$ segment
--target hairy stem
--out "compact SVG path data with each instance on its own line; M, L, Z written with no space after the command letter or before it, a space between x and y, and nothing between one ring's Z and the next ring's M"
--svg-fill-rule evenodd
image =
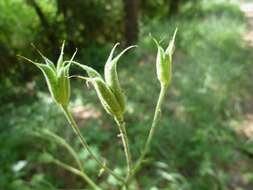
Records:
M64 163L59 160L55 159L54 158L52 162L61 167L76 175L77 175L83 178L85 182L86 182L92 187L93 187L94 190L103 190L95 184L91 178L89 178L87 174L75 168Z
M125 122L122 120L120 120L116 119L117 124L119 128L120 133L120 137L121 137L124 149L124 151L127 163L127 173L126 180L131 175L132 165L131 153L130 152L128 140L127 134L125 126Z
M167 86L163 85L162 84L159 96L155 110L155 111L152 124L149 133L148 137L144 146L144 148L142 152L141 151L141 155L137 161L134 167L130 177L129 176L128 180L135 175L135 173L139 170L144 158L149 150L150 144L155 132L161 111L161 107L166 94Z
M124 183L125 183L124 179L116 174L109 168L98 159L91 150L88 144L84 138L81 134L80 130L77 125L71 113L67 107L65 106L61 106L64 113L66 117L72 128L76 134L80 141L83 147L87 150L90 155L97 163L97 164L107 172L113 176L120 181Z

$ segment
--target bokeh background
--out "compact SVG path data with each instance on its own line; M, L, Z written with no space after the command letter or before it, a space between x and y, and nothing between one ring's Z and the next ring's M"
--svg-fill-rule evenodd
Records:
M66 163L72 164L73 160L62 147L57 145L51 138L35 135L36 131L46 128L67 140L74 148L82 160L87 173L105 189L115 189L116 181L106 174L98 176L99 168L82 148L61 112L51 99L41 72L34 66L18 58L17 55L22 55L34 60L43 61L30 44L35 44L46 56L55 61L59 55L61 42L66 39L65 57L69 58L78 47L76 60L93 67L102 73L103 67L111 49L116 42L121 42L120 50L129 45L137 44L138 48L130 51L122 58L118 68L120 80L127 97L126 119L130 145L134 160L138 158L148 133L159 91L159 84L155 72L156 46L150 37L150 33L166 46L175 28L179 30L176 39L176 47L173 70L173 81L163 106L163 111L158 130L152 142L151 151L147 157L146 163L133 182L134 189L139 190L253 190L253 54L253 1L225 0L56 0L0 0L0 190L41 190L90 188L80 179L54 164L46 163L41 158L46 154L50 154ZM83 134L96 154L107 159L108 165L121 173L125 171L125 162L120 140L117 136L118 132L113 120L103 111L93 88L87 88L83 81L72 79L71 108ZM70 74L85 74L73 66Z

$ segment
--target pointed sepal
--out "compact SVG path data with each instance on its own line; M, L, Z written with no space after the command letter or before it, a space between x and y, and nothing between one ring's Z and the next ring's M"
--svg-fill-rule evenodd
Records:
M105 65L104 72L105 81L106 83L112 91L119 103L123 112L124 112L125 108L125 97L119 82L117 71L117 65L118 61L122 55L130 49L137 46L131 46L123 50L119 55L114 58L113 59L113 54L116 48L119 44L118 42L113 48Z

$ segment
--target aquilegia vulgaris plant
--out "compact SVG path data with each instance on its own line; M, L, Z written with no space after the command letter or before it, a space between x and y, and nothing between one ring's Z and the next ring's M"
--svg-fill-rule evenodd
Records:
M127 102L119 81L117 71L117 64L124 53L135 46L131 46L125 49L118 55L114 57L114 52L119 43L116 44L111 51L104 67L104 77L92 68L86 65L81 64L74 60L76 50L70 60L64 60L64 42L62 46L60 55L56 64L55 64L46 57L38 50L37 50L42 57L45 63L38 63L24 57L20 56L21 57L37 66L42 72L46 81L48 88L53 99L61 109L82 145L88 152L92 159L94 159L101 169L111 175L120 182L122 189L128 189L128 186L131 180L141 167L143 160L149 149L150 144L157 126L159 115L161 111L161 107L171 81L172 75L172 58L174 51L174 43L177 30L175 30L174 34L167 48L164 50L158 41L154 39L157 49L156 67L157 77L160 83L160 92L155 111L153 120L146 142L139 158L136 162L132 161L131 153L129 147L128 137L125 125L124 115ZM81 133L80 130L69 109L69 101L71 93L69 71L70 67L72 64L82 68L87 74L87 76L77 76L92 84L103 107L108 114L113 117L118 127L124 150L127 166L127 171L125 176L120 175L106 165L102 159L97 157L90 148L86 140ZM66 148L73 157L76 163L77 167L71 166L60 161L50 155L45 156L46 159L83 178L93 189L100 190L102 189L86 174L80 160L75 151L65 140L52 132L43 129L39 135L43 134L51 138L60 145Z

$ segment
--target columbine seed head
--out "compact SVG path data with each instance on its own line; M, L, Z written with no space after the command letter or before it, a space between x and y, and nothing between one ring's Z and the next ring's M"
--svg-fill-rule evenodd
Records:
M53 62L51 61L46 57L38 50L37 50L42 57L45 63L45 64L35 62L27 58L21 56L21 57L37 66L42 72L46 80L47 85L51 95L55 102L59 104L64 106L68 105L70 96L70 86L69 73L69 69L70 65L73 60L76 53L76 51L73 55L70 61L63 61L64 47L64 42L61 49L61 51L60 56L59 56L56 67L55 66Z
M172 75L172 56L174 52L175 47L174 42L175 42L175 38L177 31L177 29L176 29L172 38L166 50L163 49L158 42L154 39L158 49L157 53L156 64L157 75L158 79L163 86L167 86L170 84Z
M72 62L79 66L87 72L88 76L87 80L91 82L95 88L95 89L103 107L109 114L118 119L122 118L125 111L125 97L122 89L119 82L117 71L117 65L118 61L123 54L128 50L132 48L137 46L131 46L123 50L119 55L114 58L113 59L113 54L116 48L119 44L118 42L113 48L108 58L104 68L104 80L102 77L97 71L85 65L82 65L76 62Z
M97 78L92 78L91 81L94 86L98 96L100 100L102 105L108 114L109 114L117 118L121 118L123 113L123 112L118 101L117 100L114 94L102 78L96 77Z

